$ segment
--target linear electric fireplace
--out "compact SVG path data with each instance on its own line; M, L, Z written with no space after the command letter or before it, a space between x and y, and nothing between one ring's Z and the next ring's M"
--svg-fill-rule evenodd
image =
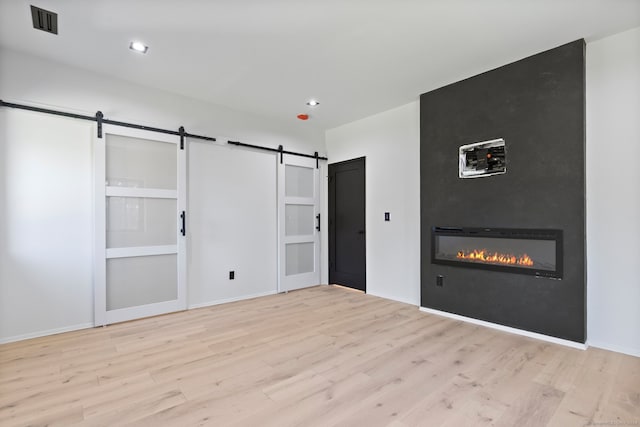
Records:
M431 263L471 268L475 268L530 275L549 278L562 279L563 268L562 263L562 230L536 229L478 228L454 227L432 227L432 244Z

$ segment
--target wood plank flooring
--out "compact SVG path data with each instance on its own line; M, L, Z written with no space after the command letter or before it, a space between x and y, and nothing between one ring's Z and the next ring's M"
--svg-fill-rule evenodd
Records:
M640 425L640 358L596 349L576 350L420 312L416 307L330 286L319 287L119 324L29 340L0 346L0 424L4 426L103 426L122 425L177 426L476 426L535 426Z

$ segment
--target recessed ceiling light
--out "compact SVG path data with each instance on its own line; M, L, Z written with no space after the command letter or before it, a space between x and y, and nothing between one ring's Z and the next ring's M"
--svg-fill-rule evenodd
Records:
M306 104L309 106L314 107L320 104L319 103L317 100L313 99L309 100Z
M148 49L148 46L144 45L142 42L138 41L132 41L130 44L129 48L137 52L144 53L142 54L147 53Z

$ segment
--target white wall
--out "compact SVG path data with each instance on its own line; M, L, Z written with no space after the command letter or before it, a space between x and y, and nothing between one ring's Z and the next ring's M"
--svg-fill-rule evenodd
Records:
M638 28L587 44L586 78L587 82L587 232L588 286L588 341L591 345L633 354L640 356L640 276L638 270L640 255L640 168L637 163L640 158L640 28Z
M254 151L192 140L189 144L189 182L188 273L189 277L188 299L190 308L244 298L277 292L277 239L276 156ZM229 271L235 271L235 280L229 280Z
M0 109L0 215L2 219L0 223L0 340L14 336L28 337L41 331L60 331L89 326L93 319L92 262L92 182L91 125L85 122L22 111Z
M0 176L2 192L0 199L0 287L0 339L11 336L28 336L40 330L62 331L90 325L93 319L92 262L91 145L86 143L91 139L91 126L87 123L41 115L36 113L2 109L0 113Z
M84 327L93 323L93 302L91 229L93 220L91 140L96 124L35 113L0 108L0 207L1 211L0 250L0 342ZM281 122L152 89L0 48L0 99L92 115L100 108L106 118L172 129L183 125L188 132L218 137L222 145L229 139L273 147L282 144L287 150L324 154L324 134L299 121ZM248 296L275 288L275 261L270 262L271 253L265 256L266 247L274 246L275 220L271 229L261 233L246 225L248 202L254 216L272 221L274 205L265 201L268 196L275 203L275 155L216 146L222 157L214 161L215 172L198 157L211 155L205 143L190 143L195 152L188 157L196 170L189 174L189 201L210 200L212 204L192 205L196 215L224 215L228 218L240 214L242 221L228 222L222 234L216 224L201 216L198 228L208 237L189 249L193 260L200 260L203 275L191 277L189 303L193 306ZM234 198L230 190L236 186L254 192L244 199ZM221 274L236 268L238 277L234 282L218 281ZM227 205L227 211L218 212L215 200L218 195ZM256 250L241 251L243 244ZM227 176L221 176L221 168L227 171ZM247 282L256 279L255 288Z
M359 157L366 156L366 255L367 293L417 305L420 303L420 179L419 146L419 104L418 101L327 131L326 140L329 162L333 163ZM384 222L384 212L390 212L390 222Z

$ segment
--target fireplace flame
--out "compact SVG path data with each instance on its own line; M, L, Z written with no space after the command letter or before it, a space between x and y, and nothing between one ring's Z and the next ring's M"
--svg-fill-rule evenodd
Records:
M526 254L518 256L511 254L503 254L496 252L490 252L485 249L479 250L475 249L471 251L460 251L456 254L458 259L470 260L476 262L480 262L505 265L512 265L533 266L533 260Z

